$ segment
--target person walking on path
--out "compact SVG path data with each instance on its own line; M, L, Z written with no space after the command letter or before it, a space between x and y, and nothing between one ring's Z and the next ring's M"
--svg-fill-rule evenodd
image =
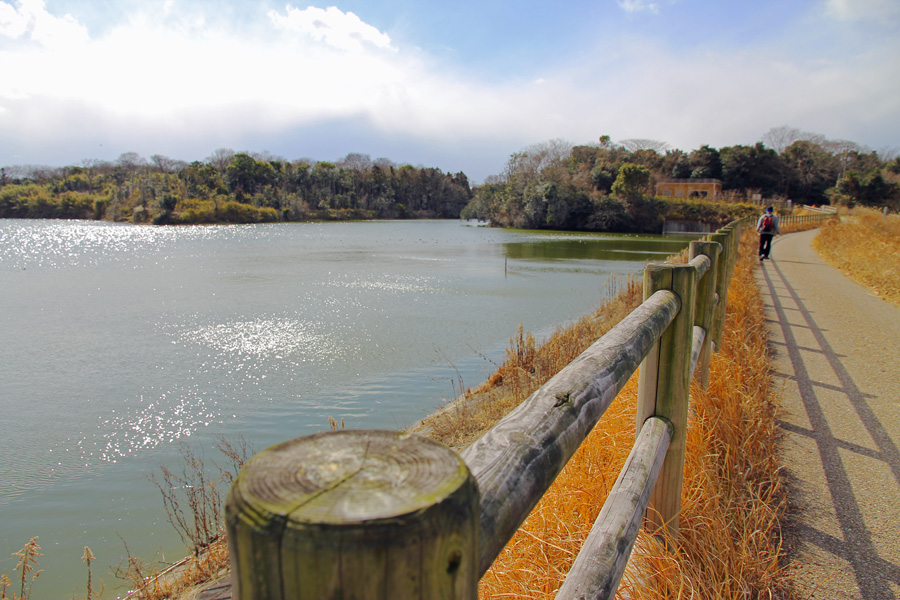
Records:
M759 260L769 259L773 235L780 234L779 219L774 213L772 206L768 206L763 214L759 218L757 222L757 231L759 235Z
M900 371L900 308L879 298L825 263L811 247L816 230L780 236L776 241L777 257L765 262L756 272L769 318L770 342L773 352L773 377L784 388L779 427L782 436L781 459L788 484L789 516L782 533L791 563L789 571L803 596L815 600L900 600L900 387L896 376Z

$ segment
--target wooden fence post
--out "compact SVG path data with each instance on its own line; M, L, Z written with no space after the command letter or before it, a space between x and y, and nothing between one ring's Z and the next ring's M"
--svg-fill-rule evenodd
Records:
M662 416L673 425L673 437L650 502L647 518L652 530L667 526L671 535L677 536L684 465L692 340L697 272L691 265L651 264L644 269L644 299L661 290L670 290L679 298L680 306L679 313L651 350L640 367L637 414L637 432L649 416Z
M721 251L716 266L716 286L715 290L718 297L718 302L713 311L713 318L708 336L717 351L721 343L727 300L727 296L729 252L730 248L728 234L719 229L719 232L706 236L708 240L721 245Z
M398 432L365 430L332 432L298 438L266 449L248 462L233 483L226 501L226 519L232 571L232 595L237 600L308 600L325 598L390 599L437 598L451 600L475 600L477 596L479 497L476 484L464 462L448 448L425 438Z
M697 297L694 324L706 331L695 373L695 377L702 388L707 389L709 381L709 369L711 356L712 336L711 331L715 309L719 257L722 250L721 244L715 242L693 241L690 246L690 260L700 255L706 255L710 261L710 267L705 276L701 279Z

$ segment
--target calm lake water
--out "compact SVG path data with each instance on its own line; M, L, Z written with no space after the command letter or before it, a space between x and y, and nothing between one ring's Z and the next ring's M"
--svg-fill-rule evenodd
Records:
M125 557L123 538L136 556L174 561L186 553L176 533L167 522L159 493L147 476L162 464L178 467L178 444L185 439L207 458L218 459L214 446L218 436L246 438L257 450L294 437L328 429L330 416L354 428L401 428L420 419L454 395L455 386L480 384L495 368L520 323L539 337L597 307L617 281L684 247L686 239L498 230L455 221L423 221L158 228L92 222L0 220L0 573L12 574L16 560L9 555L38 535L44 572L32 587L35 600L85 595L82 549L89 545L95 556L95 581L101 574L108 589L123 584L104 571Z

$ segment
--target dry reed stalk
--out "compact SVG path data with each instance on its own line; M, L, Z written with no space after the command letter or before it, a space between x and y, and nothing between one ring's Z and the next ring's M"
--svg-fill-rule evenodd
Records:
M222 493L253 453L253 448L241 436L236 441L220 437L215 446L228 460L225 466L211 462L218 474L186 444L180 448L183 464L181 473L175 473L163 466L151 478L161 492L169 520L192 550L190 556L161 571L154 565L147 565L129 554L126 543L127 562L115 568L116 576L129 582L133 589L126 597L141 600L157 600L176 597L195 586L206 583L223 575L228 570L229 560L222 519Z
M755 233L745 234L739 263L729 293L729 308L722 347L711 362L711 385L706 392L692 388L692 406L681 523L681 538L676 548L666 549L655 537L640 534L631 563L620 589L630 598L790 598L791 588L782 570L779 522L785 507L778 467L775 419L777 404L769 384L769 368L762 302L752 275ZM481 599L518 598L542 599L554 597L592 525L633 443L637 379L632 379L482 580Z
M900 305L900 215L883 216L875 211L856 209L853 218L829 223L814 240L813 246L823 259L849 277L890 302Z
M226 539L223 535L213 541L199 554L193 554L159 573L128 553L126 564L116 567L116 576L126 581L131 589L124 597L129 600L161 600L173 598L184 599L196 594L211 581L222 578L229 571L229 558Z
M27 600L31 585L42 574L42 570L34 570L39 566L37 558L44 555L40 552L41 548L37 541L39 537L33 537L20 551L11 554L19 558L15 568L20 574L20 593L18 597L12 595L10 600ZM0 582L2 593L2 598L7 598L6 591L11 585L10 579L4 574ZM33 573L29 582L28 575Z

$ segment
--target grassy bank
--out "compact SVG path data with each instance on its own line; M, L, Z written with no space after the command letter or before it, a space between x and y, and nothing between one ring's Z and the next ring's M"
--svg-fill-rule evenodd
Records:
M880 212L856 208L851 216L828 224L814 240L813 246L824 260L841 271L849 278L864 286L879 296L900 306L900 215L883 216Z
M641 533L622 587L631 598L791 598L791 589L782 571L779 521L785 506L777 462L775 420L777 405L770 384L763 305L753 279L755 233L749 232L742 242L742 256L729 292L728 313L722 347L712 358L710 387L706 392L693 388L681 527L682 538L677 548L667 550L654 538ZM481 599L518 598L541 599L554 597L591 527L633 443L637 384L635 375L481 582Z

